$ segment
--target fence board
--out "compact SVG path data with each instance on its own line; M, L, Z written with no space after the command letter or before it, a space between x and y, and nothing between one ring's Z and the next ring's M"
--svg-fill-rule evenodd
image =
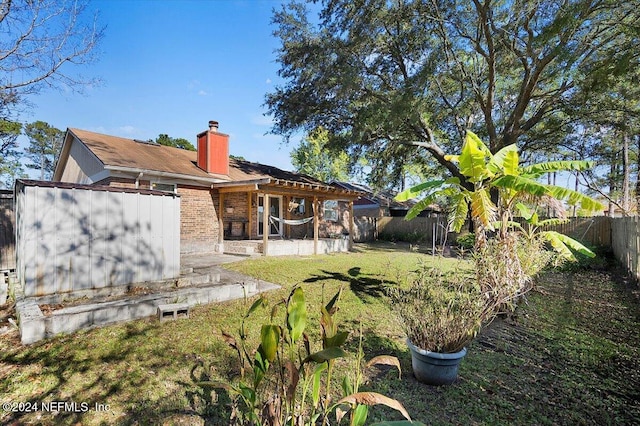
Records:
M618 260L636 280L640 280L639 262L640 250L640 224L639 219L636 215L635 217L616 218L612 219L611 234L612 232L611 245L615 256Z
M420 241L429 244L441 245L446 242L450 236L447 230L447 217L443 215L431 217L417 217L407 222L403 217L384 217L379 219L377 229L379 238L413 241Z
M11 191L2 191L0 194L0 270L12 270L16 268L15 257L15 221L13 195Z

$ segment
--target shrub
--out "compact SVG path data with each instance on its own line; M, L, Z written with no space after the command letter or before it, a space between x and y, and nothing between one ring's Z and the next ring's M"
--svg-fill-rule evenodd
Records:
M468 233L461 235L456 238L456 242L457 246L462 248L466 250L471 250L474 248L475 244L475 234L473 233Z
M469 341L475 337L482 324L484 308L483 298L474 282L473 276L458 271L446 273L436 268L421 265L417 276L408 288L396 287L390 291L392 306L397 314L410 341L416 346L434 352L451 353L460 351Z

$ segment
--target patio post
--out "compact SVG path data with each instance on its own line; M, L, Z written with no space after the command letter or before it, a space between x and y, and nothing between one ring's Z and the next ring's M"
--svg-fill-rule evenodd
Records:
M349 213L350 217L349 224L349 250L352 250L353 246L354 238L354 228L355 230L354 221L354 210L353 206L354 206L353 200L349 200Z
M319 206L319 202L317 196L314 196L313 201L313 206L314 220L313 218L314 226L314 255L318 255L318 243L319 221L319 212L318 214Z
M248 213L247 218L248 219L247 226L248 231L247 232L247 238L251 240L252 232L252 194L251 192L247 192L247 209Z
M216 249L217 252L222 253L224 252L224 216L223 218L224 212L224 194L222 191L219 195L218 221L218 243Z
M266 192L263 197L263 256L268 256L268 239L270 231L269 212L270 207L269 196Z

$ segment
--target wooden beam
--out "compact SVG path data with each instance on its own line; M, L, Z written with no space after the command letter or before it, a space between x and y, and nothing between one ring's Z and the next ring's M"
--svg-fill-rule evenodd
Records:
M349 201L349 212L350 216L349 225L349 250L353 250L354 234L354 228L355 230L354 221L354 216L353 201Z
M220 192L219 197L218 222L219 233L218 238L218 242L221 246L224 242L224 216L223 218L224 212L224 194Z
M251 239L252 231L252 192L247 192L247 203L248 221L247 225L248 233L248 238Z
M314 217L313 221L314 227L314 255L318 255L318 244L319 222L319 205L317 196L314 196L313 201L313 209Z
M230 186L217 188L218 192L221 193L231 193L244 192L257 191L258 189L258 185L256 184L249 184L251 185Z
M263 256L268 256L268 238L270 233L269 212L269 195L265 194L263 197Z
M341 200L354 200L360 198L356 195L340 194L336 193L332 194L329 194L328 191L314 190L310 188L305 190L302 186L286 187L278 186L280 187L272 186L266 187L262 185L261 190L264 191L268 190L272 195L289 195L293 196L302 197L317 196L320 192L321 197L325 198L329 197L336 196Z
M287 220L291 219L291 213L288 208L289 204L292 200L287 196L283 196L282 201L282 206L284 214L284 219ZM284 229L285 238L290 238L291 234L291 225L290 225L285 222L285 231Z

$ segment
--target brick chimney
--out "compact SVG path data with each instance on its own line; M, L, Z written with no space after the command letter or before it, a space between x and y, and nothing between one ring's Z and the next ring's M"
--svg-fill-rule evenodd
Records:
M213 120L209 122L209 130L203 132L197 135L197 154L198 152L197 163L198 167L209 173L229 175L229 135L223 134L218 132L218 122Z

